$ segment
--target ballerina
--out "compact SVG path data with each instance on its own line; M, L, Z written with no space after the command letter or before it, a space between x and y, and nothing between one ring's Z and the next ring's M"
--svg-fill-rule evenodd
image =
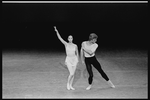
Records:
M73 36L71 35L68 36L68 42L64 41L61 37L57 29L56 30L56 26L54 26L54 28L56 32L58 39L63 43L65 47L67 57L66 55L66 58L65 63L68 69L70 74L69 73L67 84L67 89L70 90L70 89L75 90L75 88L73 88L72 83L73 85L74 76L77 65L79 61L78 62L79 56L78 49L77 45L73 43Z

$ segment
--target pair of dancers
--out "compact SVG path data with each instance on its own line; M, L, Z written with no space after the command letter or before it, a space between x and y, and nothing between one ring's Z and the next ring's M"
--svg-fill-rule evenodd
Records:
M95 52L98 47L98 44L96 42L98 38L98 37L95 33L91 33L89 37L89 40L87 41L82 42L81 50L80 52L82 64L86 65L87 70L89 74L89 79L88 77L89 86L85 89L87 90L91 89L92 84L93 80L93 76L92 65L97 69L102 76L108 83L112 88L116 88L115 87L111 81L110 81L108 77L102 69L100 64L97 60L95 56ZM55 25L54 28L56 32L58 39L64 44L66 51L66 56L67 54L66 58L65 63L68 69L70 74L69 73L67 84L67 88L68 90L72 89L70 90L75 90L72 85L74 77L75 71L79 61L79 56L78 49L77 45L73 43L73 36L71 35L68 36L68 42L64 41L61 37Z

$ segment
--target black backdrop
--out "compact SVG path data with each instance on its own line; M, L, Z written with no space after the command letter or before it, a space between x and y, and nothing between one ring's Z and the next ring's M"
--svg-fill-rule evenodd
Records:
M64 51L64 47L62 43L58 39L54 30L53 26L57 26L59 32L63 39L67 41L67 36L71 34L74 38L74 42L78 45L80 50L81 42L87 40L90 33L92 32L96 33L99 37L97 41L100 49L148 49L148 9L148 4L101 4L97 3L95 4L2 4L2 48L5 52L5 50L39 50L52 51L50 50L59 51Z

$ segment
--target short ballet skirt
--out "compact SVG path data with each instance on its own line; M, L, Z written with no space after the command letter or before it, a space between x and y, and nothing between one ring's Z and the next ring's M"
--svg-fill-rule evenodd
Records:
M67 56L65 62L66 65L71 66L77 66L78 60L77 56L75 56L71 57Z

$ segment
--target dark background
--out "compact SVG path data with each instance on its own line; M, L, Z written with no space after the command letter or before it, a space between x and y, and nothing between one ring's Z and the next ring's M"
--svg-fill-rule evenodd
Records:
M88 40L88 35L92 32L96 33L99 37L97 42L99 46L98 50L124 50L128 49L147 50L148 48L148 4L102 4L98 3L92 4L77 4L72 4L2 4L2 38L1 36L2 42L2 47L3 51L22 50L51 51L64 51L64 46L58 39L54 30L53 26L55 25L63 39L67 41L68 35L73 35L74 43L77 44L79 49L82 41Z

